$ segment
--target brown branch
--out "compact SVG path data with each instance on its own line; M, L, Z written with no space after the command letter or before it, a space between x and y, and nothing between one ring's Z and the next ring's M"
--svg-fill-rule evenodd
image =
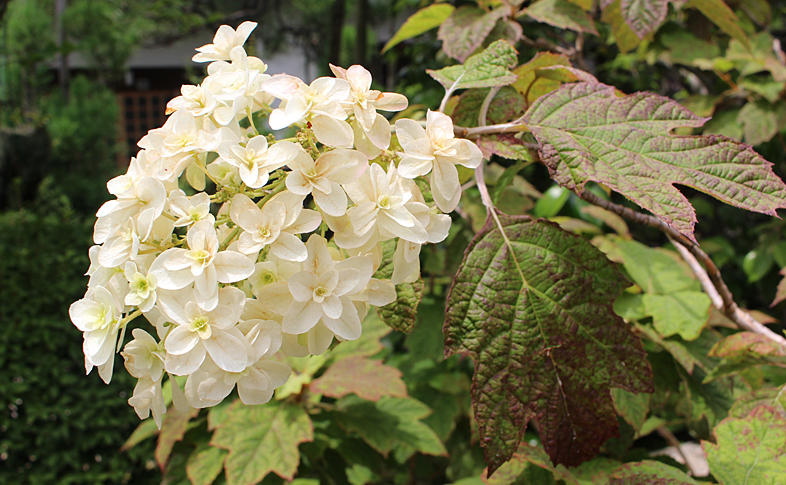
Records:
M684 247L693 258L687 262L704 286L708 279L716 292L712 293L705 288L716 307L732 320L742 329L760 334L781 345L786 347L786 338L774 332L740 309L722 278L720 271L708 255L693 242L657 217L637 212L630 209L605 200L586 190L581 193L581 198L586 201L615 213L632 221L658 229L663 232L673 241ZM715 293L720 299L720 303L713 297Z

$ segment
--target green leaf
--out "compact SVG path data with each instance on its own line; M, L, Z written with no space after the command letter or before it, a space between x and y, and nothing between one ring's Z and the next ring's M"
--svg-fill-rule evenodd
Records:
M391 39L387 43L384 47L381 53L383 54L391 48L401 42L426 32L440 25L453 13L455 9L452 5L442 3L428 6L420 10L408 18Z
M498 178L495 184L494 189L491 194L492 200L495 204L499 203L506 188L512 184L515 176L522 168L528 164L522 161L520 161L506 168L502 175Z
M761 101L747 103L739 112L737 120L742 126L745 142L753 146L766 142L773 138L778 133L778 120L774 109L772 103L763 100Z
M506 86L499 90L490 104L487 113L487 124L493 124L504 123L520 117L528 106L524 97L514 89ZM472 127L477 126L480 109L490 89L472 89L465 92L459 97L458 104L451 115L454 124L466 127Z
M780 271L780 275L784 276L779 283L776 290L776 294L774 299L770 306L772 307L776 305L782 301L786 300L786 267Z
M679 126L700 127L705 120L696 116L674 101L649 93L638 93L622 97L617 96L613 87L597 83L570 83L536 101L525 114L524 121L541 144L540 155L555 180L563 186L580 193L588 181L599 182L620 193L654 214L678 231L692 239L696 219L694 211L687 199L673 185L687 185L739 208L775 215L776 209L786 207L786 186L771 170L771 164L746 145L719 136L672 136L669 131Z
M443 85L445 89L452 90L471 88L484 88L507 85L516 81L517 76L508 69L517 64L517 52L509 43L503 40L497 40L482 52L469 57L463 65L450 66L439 70L427 70L428 74Z
M642 294L632 294L625 292L620 297L615 300L613 307L616 314L625 319L631 321L639 320L644 318L648 315L645 310Z
M696 339L708 322L711 302L709 298L705 293L693 291L682 291L666 295L646 294L642 297L646 313L653 317L654 328L665 338L676 334L688 341Z
M189 421L198 414L199 409L191 409L185 413L179 412L174 406L170 406L164 417L155 452L156 461L163 470L168 460L175 443L183 438L188 428Z
M487 12L481 8L470 6L462 6L455 10L440 27L438 34L438 38L443 41L443 50L451 57L462 63L476 51L494 28L498 20L506 15L505 9L500 8Z
M334 362L347 357L354 356L373 356L385 348L380 341L382 338L390 333L390 329L379 317L376 312L370 311L362 322L363 330L361 337L355 340L342 342L331 349L328 356L329 362Z
M616 412L638 432L642 427L647 418L650 403L651 395L645 393L637 394L631 393L622 389L612 389L611 394Z
M750 92L752 92L760 95L772 103L776 103L780 98L780 94L784 88L784 82L774 80L768 76L767 78L745 78L739 82L739 86Z
M555 185L550 187L536 203L534 211L535 216L548 218L556 216L560 211L567 201L570 195L569 191L559 186Z
M746 46L750 45L748 40L743 30L738 24L739 20L729 6L722 0L689 0L685 7L692 7L697 9L721 29L721 30Z
M530 153L531 148L525 145L525 142L514 133L505 133L503 134L484 135L477 139L476 143L486 159L490 159L492 155L497 155L505 158L530 162L532 161L532 156Z
M395 330L407 333L412 331L415 323L417 310L423 295L423 283L422 278L412 283L401 283L396 286L397 300L377 309L378 316L387 326ZM391 279L393 272L393 262L397 243L393 240L382 242L383 252L382 263L373 277L380 279Z
M786 480L786 418L770 406L762 405L755 409L743 419L735 418L726 418L713 431L716 444L702 440L702 446L707 457L711 472L721 485L780 485Z
M768 273L774 262L771 254L765 251L759 249L748 251L744 258L742 266L745 273L748 278L748 283L753 283L760 280L762 278Z
M744 418L760 406L767 405L786 418L786 384L785 386L770 388L762 388L751 392L737 399L734 403L729 412L729 416L736 418Z
M549 459L543 448L525 443L522 443L512 457L493 474L489 473L489 469L485 470L483 476L485 485L506 485L522 483L533 483L532 474L525 473L533 466L548 472L540 475L551 475L554 479L549 483L557 483L553 480L561 480L567 485L580 485L570 471L561 465L554 466ZM539 481L534 483L543 483Z
M155 422L151 417L142 421L133 432L120 449L121 452L129 450L141 442L159 433L159 430Z
M313 377L325 364L328 360L328 356L334 359L338 358L333 351L327 354L317 355L311 355L303 357L288 357L285 361L292 369L293 373L286 383L276 389L274 397L278 400L282 400L292 395L300 394L304 386L308 384L312 381Z
M621 0L615 0L603 8L601 19L603 22L608 23L611 27L615 42L620 50L620 52L624 54L636 48L641 43L641 39L633 32L623 17L621 10Z
M570 59L566 55L547 52L539 52L529 61L513 70L518 76L518 80L512 84L512 87L525 97L528 104L530 104L540 97L558 88L562 85L561 81L537 76L539 69L551 66L561 65L571 67Z
M612 474L612 479L608 485L626 485L639 484L662 485L698 485L700 484L678 469L657 461L645 460L640 462L628 463L615 470Z
M407 393L406 385L401 379L401 372L396 368L385 365L379 360L372 360L362 357L353 356L338 361L331 365L321 377L313 381L310 387L311 391L333 398L339 398L353 393L364 400L377 401L383 396L406 397Z
M594 205L588 205L581 208L581 212L597 219L601 221L616 232L621 236L626 236L630 234L627 224L623 218L615 213Z
M536 20L561 29L566 29L598 35L598 33L590 16L577 5L565 0L540 0L527 8L526 14Z
M626 270L636 284L646 293L667 294L689 290L695 290L700 288L699 283L695 280L692 272L676 253L660 248L651 248L637 241L608 238L612 243L608 253L613 260L621 259Z
M185 468L187 476L193 485L211 485L221 472L223 468L224 461L227 451L223 449L210 446L206 443L201 445L190 454Z
M645 38L648 34L656 30L664 22L668 9L669 0L621 0L620 9L623 17L628 25L635 34L641 39Z
M339 424L348 431L356 432L373 448L386 457L394 448L415 452L440 456L447 455L444 446L434 432L425 424L420 421L432 411L421 402L411 398L382 397L378 402L365 401L355 396L348 396L338 401L336 417Z
M739 109L733 109L715 113L712 119L708 121L704 127L703 132L706 135L713 134L722 135L736 140L741 141L743 137L743 126L738 122Z
M619 461L606 457L598 456L587 462L583 463L579 466L570 470L574 477L578 480L581 485L604 485L608 483L611 477L611 473L621 465Z
M522 217L499 216L512 248L507 246L493 219L489 218L468 248L448 298L444 331L446 355L458 353L469 355L475 361L475 374L471 393L487 464L491 473L515 453L528 422L533 419L538 422L544 446L554 463L576 465L594 456L604 441L619 432L609 390L612 386L634 392L652 392L651 373L640 342L620 318L613 314L611 304L627 284L619 270L588 242L549 223Z
M725 338L714 345L710 350L708 355L713 357L736 358L742 358L752 354L758 357L786 357L786 351L782 346L763 335L752 332L738 332Z
M297 469L300 459L298 444L313 441L313 426L310 418L303 408L285 403L245 406L238 400L230 406L228 418L219 426L213 435L211 445L220 447L229 451L225 461L226 478L229 485L249 485L257 483L272 472L284 479L292 480Z

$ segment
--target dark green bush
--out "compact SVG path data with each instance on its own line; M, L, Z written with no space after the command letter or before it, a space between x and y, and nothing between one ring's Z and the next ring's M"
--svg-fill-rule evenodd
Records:
M129 453L119 453L118 449L137 424L139 420L123 398L133 390L133 378L118 369L110 385L105 385L95 373L85 378L80 332L69 322L68 306L84 294L87 279L79 276L88 266L87 250L91 242L93 217L79 214L73 211L67 198L54 188L52 179L46 179L42 185L37 200L26 209L0 214L0 320L0 399L3 412L0 416L0 484L91 484L148 483L158 473L146 463L152 456L151 442Z

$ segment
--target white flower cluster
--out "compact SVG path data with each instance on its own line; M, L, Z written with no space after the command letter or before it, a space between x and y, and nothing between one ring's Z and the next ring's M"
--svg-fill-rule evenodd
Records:
M122 348L127 323L141 314L155 327L155 336L137 327L122 352L128 372L139 380L130 403L142 419L152 414L158 426L166 410L161 385L165 373L171 378L175 405L200 408L218 404L236 388L244 404L265 404L292 373L282 357L324 353L334 340L357 340L369 305L381 306L396 300L395 284L418 279L420 245L445 240L450 226L449 212L456 208L461 192L456 164L476 168L482 155L472 142L454 138L450 117L429 111L425 129L416 121L401 118L394 126L403 152L390 152L391 125L378 111L401 111L408 105L405 96L372 90L370 72L358 65L345 69L331 66L336 77L322 77L308 85L291 75L265 75L266 65L241 47L257 24L245 21L237 30L222 25L211 44L199 48L194 61L210 61L207 77L200 86L182 86L181 95L168 103L169 118L163 127L151 130L138 144L143 149L131 160L128 172L107 182L108 191L117 198L104 204L97 212L87 294L69 308L72 322L83 333L86 371L96 367L105 383L111 379L115 352ZM297 124L298 136L284 141L259 135L251 118L258 110L269 115L268 122L275 130ZM382 262L381 242L398 238L391 281L372 277ZM414 178L428 175L436 208L429 206ZM172 376L189 376L181 390ZM208 178L216 191L207 194Z

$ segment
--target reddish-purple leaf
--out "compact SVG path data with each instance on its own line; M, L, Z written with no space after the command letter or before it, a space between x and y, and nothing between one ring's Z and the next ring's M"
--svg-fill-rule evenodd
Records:
M676 127L700 127L707 119L698 117L674 101L651 93L638 93L622 97L617 96L613 87L598 83L576 83L566 85L536 101L524 116L524 120L542 146L540 154L556 181L565 187L580 193L587 182L597 181L624 195L691 239L696 221L695 212L687 199L673 185L678 184L692 187L737 207L776 216L776 209L786 207L786 184L772 172L771 164L746 145L722 136L676 136L668 134Z
M622 388L632 392L652 392L651 373L640 341L612 310L612 303L629 283L613 263L587 241L545 221L499 215L511 247L505 242L491 217L469 246L448 297L445 326L446 357L458 352L474 358L475 372L471 394L485 457L491 473L514 454L530 419L535 420L545 448L554 464L576 465L593 457L607 438L618 435L618 426L609 388Z

